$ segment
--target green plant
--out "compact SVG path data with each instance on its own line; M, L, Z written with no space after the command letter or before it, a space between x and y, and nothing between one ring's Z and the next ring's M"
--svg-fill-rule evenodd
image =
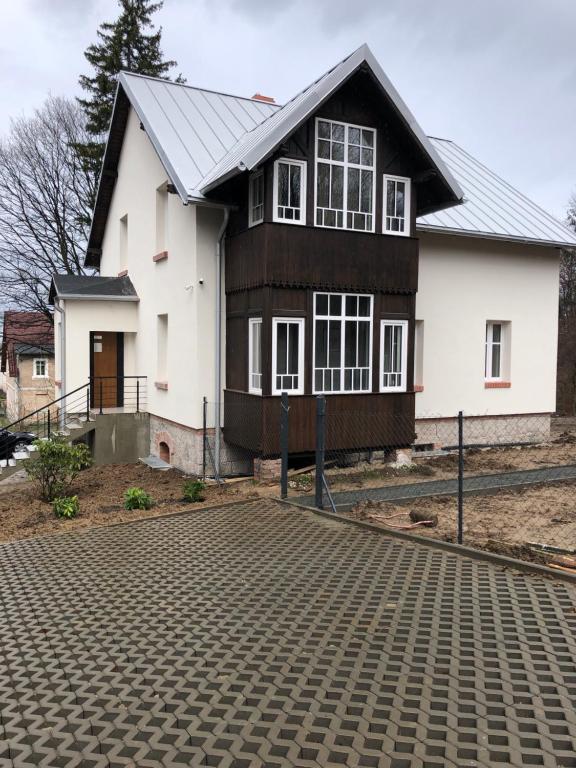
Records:
M131 487L125 492L124 499L124 508L128 510L149 510L153 505L153 501L151 497L144 489L137 487Z
M59 497L64 496L74 480L81 471L91 465L92 461L88 447L84 444L70 445L64 436L55 436L47 440L39 440L34 443L36 450L32 456L24 461L25 470L38 486L41 499L50 502Z
M205 498L202 493L205 489L206 485L202 480L197 479L195 480L190 480L184 483L183 497L185 501L195 503L203 501Z
M77 496L73 496L69 497L62 497L56 498L53 502L53 510L55 515L59 518L70 519L76 517L80 510L78 498Z

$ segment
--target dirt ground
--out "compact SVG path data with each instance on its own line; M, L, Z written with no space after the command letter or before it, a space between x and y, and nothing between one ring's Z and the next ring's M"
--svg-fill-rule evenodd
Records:
M525 545L532 543L537 543L569 550L576 549L576 482L535 486L529 489L501 492L491 495L466 495L464 502L464 544L537 562L547 562L548 556L537 553ZM354 517L387 527L397 527L418 535L437 538L447 541L456 541L457 527L457 501L455 497L435 497L412 501L409 506L378 502L360 502L349 514ZM412 524L409 515L412 510L425 519L437 519L437 527L427 527L403 528Z
M29 481L0 484L0 542L4 542L49 533L106 525L204 507L259 495L252 481L228 482L224 486L208 485L204 493L205 501L194 504L182 501L183 486L186 478L176 470L158 471L141 464L125 464L93 467L79 474L69 494L79 496L80 514L75 520L60 520L55 517L50 504L38 500L37 489ZM154 506L148 511L135 510L129 511L123 509L123 496L128 487L142 487L154 499Z

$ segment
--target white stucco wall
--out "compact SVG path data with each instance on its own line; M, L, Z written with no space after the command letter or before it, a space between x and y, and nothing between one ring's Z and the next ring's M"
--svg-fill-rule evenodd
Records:
M214 402L215 334L215 241L223 217L222 210L183 205L178 195L168 194L164 247L168 252L168 259L153 262L157 247L156 224L157 202L156 190L169 180L133 109L129 117L118 169L118 177L111 205L103 244L100 274L114 276L126 268L140 299L140 303L67 301L67 391L86 381L89 375L89 332L112 330L129 332L125 339L125 374L148 376L147 401L149 413L197 429L202 426L202 397ZM168 339L165 374L161 377L169 385L167 390L157 388L158 374L157 316L162 314L168 315ZM126 255L121 255L121 219L127 216Z
M551 412L555 411L559 264L558 252L552 248L511 244L490 240L422 234L420 244L419 286L416 304L416 318L423 321L423 392L416 395L416 414L421 417L454 416L460 409L470 415L522 414ZM488 320L510 322L510 389L486 389L484 377L485 330Z

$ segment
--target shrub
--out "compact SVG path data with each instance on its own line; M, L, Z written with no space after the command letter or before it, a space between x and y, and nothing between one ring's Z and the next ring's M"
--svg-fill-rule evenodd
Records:
M185 501L195 503L203 501L205 498L202 493L205 489L205 483L201 480L197 479L187 481L184 485L183 497Z
M80 510L78 498L77 496L73 496L69 497L62 497L56 498L53 502L53 510L55 515L59 518L70 519L76 517Z
M124 499L124 508L128 510L149 510L153 505L153 501L149 494L144 489L137 487L132 487L125 492Z
M55 436L47 440L39 440L34 443L37 449L32 456L23 462L27 473L35 482L39 488L41 499L50 502L59 497L64 496L74 480L81 471L91 465L92 461L88 447L84 444L70 445L63 436Z

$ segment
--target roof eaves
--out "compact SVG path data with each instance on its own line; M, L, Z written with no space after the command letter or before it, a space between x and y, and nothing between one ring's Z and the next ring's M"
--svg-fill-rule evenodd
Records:
M416 228L418 231L438 234L460 236L465 237L496 240L506 242L518 243L536 245L560 248L576 248L576 238L572 241L564 241L548 240L539 238L523 236L519 236L502 233L485 232L474 230L469 230L458 228L451 228L440 225L420 224L416 223Z

